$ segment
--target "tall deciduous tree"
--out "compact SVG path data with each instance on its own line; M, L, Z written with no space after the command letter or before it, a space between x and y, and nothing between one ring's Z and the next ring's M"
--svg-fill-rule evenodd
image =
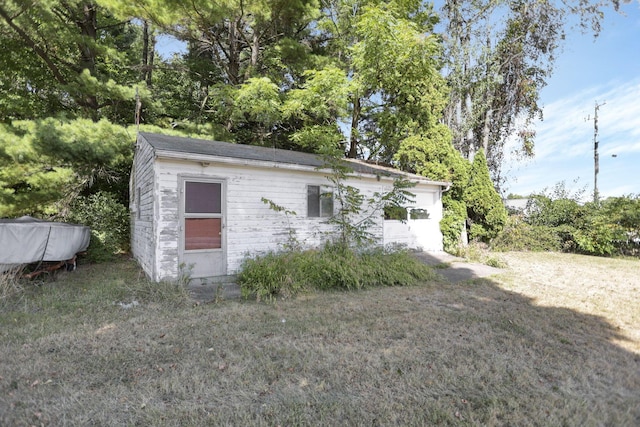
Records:
M368 157L383 161L391 162L403 138L426 130L436 123L444 103L444 82L438 72L440 49L439 41L432 33L435 17L429 7L418 1L377 1L335 0L325 2L324 15L318 25L327 37L326 52L351 81L351 93L349 97L349 114L343 126L348 132L347 156L352 157Z
M186 97L178 91L162 89L164 99L174 98L191 100L183 111L185 118L201 123L212 121L224 129L224 138L238 142L262 144L268 136L272 142L280 146L287 143L289 127L283 126L273 107L281 103L281 99L275 100L269 90L269 102L260 104L263 111L256 115L256 106L245 104L255 95L262 93L271 85L275 85L278 97L284 92L299 84L301 75L309 66L311 47L312 24L319 14L320 6L316 0L236 0L217 2L199 0L188 2L169 0L129 2L122 0L101 0L104 4L108 4L124 19L138 18L151 23L158 29L186 43L187 51L181 58L175 58L162 66L160 80L180 80L180 88L190 91ZM172 70L188 76L169 76ZM268 103L270 111L266 116L264 108ZM172 117L178 122L181 117Z
M542 110L539 104L539 95L551 73L569 21L575 18L582 29L598 34L605 7L611 4L617 11L619 0L606 0L591 2L580 0L543 1L503 0L446 0L442 9L446 30L443 36L446 48L446 69L451 95L446 112L446 123L452 129L455 147L468 158L472 158L477 150L484 149L495 182L499 185L504 145L508 137L515 136L521 141L519 152L526 157L534 154L533 120L542 117Z

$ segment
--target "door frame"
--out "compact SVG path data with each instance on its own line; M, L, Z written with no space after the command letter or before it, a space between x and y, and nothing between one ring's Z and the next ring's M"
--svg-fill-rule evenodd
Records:
M227 275L227 259L226 206L226 179L214 176L206 175L184 174L178 174L178 190L179 194L178 203L178 217L179 221L178 234L178 264L184 263L185 249L185 200L186 202L185 192L186 182L193 182L216 183L221 185L220 193L221 203L220 211L221 221L221 248L217 249L203 250L198 251L220 251L222 267L220 274L222 276ZM192 278L198 278L201 276L195 276ZM197 250L188 252L197 252Z

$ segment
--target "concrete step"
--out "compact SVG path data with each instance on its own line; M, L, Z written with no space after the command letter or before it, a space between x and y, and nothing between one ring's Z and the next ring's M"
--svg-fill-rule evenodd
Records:
M221 299L237 299L241 297L240 287L236 282L236 276L221 276L217 277L192 279L187 286L187 289L192 297L196 300L202 302L209 302Z

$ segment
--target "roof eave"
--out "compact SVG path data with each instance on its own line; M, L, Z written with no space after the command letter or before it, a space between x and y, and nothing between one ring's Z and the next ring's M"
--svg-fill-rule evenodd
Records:
M205 154L182 152L170 150L154 149L155 157L164 159L190 161L202 163L214 163L253 167L282 169L315 173L320 172L328 174L332 172L330 168L326 168L306 165L273 161L256 160ZM365 178L392 180L401 177L413 182L449 188L451 184L447 182L439 181L434 181L415 175L400 173L392 174L386 171L381 170L380 173L376 173L350 172L349 176Z

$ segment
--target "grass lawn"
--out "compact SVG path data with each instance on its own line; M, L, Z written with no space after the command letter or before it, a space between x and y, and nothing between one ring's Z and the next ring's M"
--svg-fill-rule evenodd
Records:
M640 426L640 261L597 258L559 254L497 254L509 265L500 276L455 285L437 281L413 287L380 288L348 293L318 293L272 304L227 300L212 304L196 305L176 286L149 284L132 261L86 266L35 287L29 283L22 294L0 301L0 425L173 425L177 426L228 425L500 425Z

